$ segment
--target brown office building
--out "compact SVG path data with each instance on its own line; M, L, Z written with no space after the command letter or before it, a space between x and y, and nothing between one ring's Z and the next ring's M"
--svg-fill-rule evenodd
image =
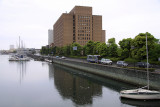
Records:
M90 40L94 41L105 42L105 30L102 30L102 16L98 15L92 15L92 7L76 6L68 13L63 13L60 17L56 22L53 27L54 31L54 44L59 47L74 43L75 42L79 43L80 45L84 45Z

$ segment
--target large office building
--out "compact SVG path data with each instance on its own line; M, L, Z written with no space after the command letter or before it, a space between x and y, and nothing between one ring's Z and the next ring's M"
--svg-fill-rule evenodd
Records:
M50 29L48 31L48 45L50 45L54 43L54 40L53 31L54 30Z
M90 40L94 41L105 42L105 30L102 30L102 16L100 15L92 15L92 7L79 6L75 6L69 13L63 13L56 22L53 26L54 31L54 45L59 47L71 44L75 42L79 43L80 45L84 45Z

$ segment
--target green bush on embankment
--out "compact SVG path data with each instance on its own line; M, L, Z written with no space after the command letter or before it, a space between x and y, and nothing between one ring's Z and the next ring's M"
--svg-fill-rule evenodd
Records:
M134 67L122 67L124 68L133 69L140 70L147 71L147 68ZM153 72L155 71L155 68L148 68L148 71Z

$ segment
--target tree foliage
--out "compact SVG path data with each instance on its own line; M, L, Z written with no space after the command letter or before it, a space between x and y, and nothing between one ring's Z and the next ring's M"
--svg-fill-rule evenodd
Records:
M68 45L63 47L63 52L65 56L72 54L71 53L71 45Z
M114 43L115 45L115 38L110 38L109 40L108 38L108 43L111 44L113 44Z
M94 42L93 46L94 44L93 50L93 54L98 54L99 52L99 48L98 48L101 43L99 42Z
M80 56L81 54L82 48L80 44L78 43L74 43L71 45L70 52L71 50L71 55L76 56ZM73 50L73 47L77 47L77 50Z
M119 42L120 48L122 49L120 57L123 59L130 57L131 57L131 45L133 40L130 38L126 38L128 39L124 39L120 41Z
M117 53L118 48L117 44L113 43L109 45L109 56L112 57L117 57L118 55L118 51Z
M103 57L107 56L109 52L108 53L108 49L106 43L101 43L97 46L98 54L101 55Z
M94 42L92 41L88 41L86 45L86 52L85 50L86 54L86 55L93 54L94 44Z
M151 48L149 52L149 58L154 61L155 61L159 60L157 59L160 58L160 44L156 44L158 43L154 44L154 48Z
M147 42L148 46L148 50L149 52L151 48L154 48L155 40L154 36L147 32L148 33L141 33L134 38L132 44L134 48L132 51L132 56L136 58L137 59L141 60L146 59L146 34L147 36Z
M147 34L147 39L149 55L149 58L154 61L157 61L160 56L160 47L159 40L155 38L154 37L154 36L147 32L148 33L141 33L136 36L132 40L132 38L123 39L120 41L119 42L119 48L118 46L115 42L115 38L112 38L108 39L108 44L99 42L88 41L86 45L82 47L79 43L73 43L69 45L61 47L50 47L52 48L46 47L42 47L40 51L42 55L43 54L49 55L47 54L56 55L61 55L70 56L70 55L74 56L78 56L85 55L83 56L90 55L100 55L103 57L108 57L118 59L133 59L133 58L140 61L141 60L145 60L146 58L146 36ZM77 47L77 50L73 50L73 47Z

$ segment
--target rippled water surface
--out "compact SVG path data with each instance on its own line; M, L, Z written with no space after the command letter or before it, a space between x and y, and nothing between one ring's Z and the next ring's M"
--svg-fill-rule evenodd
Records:
M55 64L50 64L46 62L41 62L32 60L25 62L20 62L8 61L8 55L0 55L0 107L133 107L133 106L137 107L141 107L160 106L160 101L138 101L123 99L119 99L119 93L121 89L128 88L133 88L134 86L129 85L116 81L90 74L77 70Z

